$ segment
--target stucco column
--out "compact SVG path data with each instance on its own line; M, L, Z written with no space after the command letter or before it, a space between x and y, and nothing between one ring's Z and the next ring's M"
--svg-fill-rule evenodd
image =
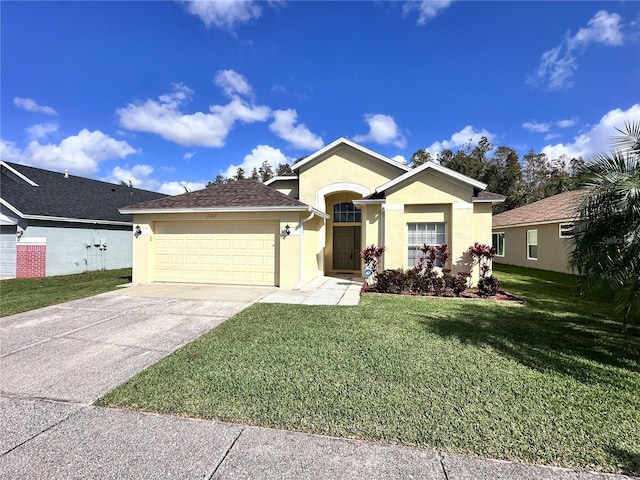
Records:
M384 244L387 248L384 255L384 268L389 269L406 268L407 248L407 238L406 225L404 219L404 204L383 204L384 214Z
M461 271L468 272L472 266L472 259L467 249L474 243L474 231L473 204L465 202L456 202L451 204L451 221L449 227L449 249L451 256L452 268L453 274ZM473 269L472 281L474 285L477 281L477 267Z

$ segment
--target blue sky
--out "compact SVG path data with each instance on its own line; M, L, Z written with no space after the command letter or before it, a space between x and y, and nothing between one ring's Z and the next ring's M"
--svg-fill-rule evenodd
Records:
M241 165L248 171L266 160L275 165L304 156L344 136L386 156L405 162L419 147L435 152L487 136L496 145L508 145L524 155L530 148L556 158L563 154L588 158L608 148L608 138L627 121L640 121L640 4L636 2L477 2L466 1L358 2L197 2L1 2L1 159L114 182L131 180L137 187L172 193L201 188L218 174L231 175Z

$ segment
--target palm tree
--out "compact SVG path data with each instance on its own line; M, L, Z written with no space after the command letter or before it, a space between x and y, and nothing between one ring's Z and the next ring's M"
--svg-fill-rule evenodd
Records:
M600 154L584 166L582 173L584 177L583 185L588 191L579 209L579 219L573 239L574 249L570 261L581 275L580 284L583 291L605 285L613 294L616 310L622 316L623 330L635 318L640 318L640 122L626 123L624 130L616 129L623 135L612 138L613 151L608 154Z

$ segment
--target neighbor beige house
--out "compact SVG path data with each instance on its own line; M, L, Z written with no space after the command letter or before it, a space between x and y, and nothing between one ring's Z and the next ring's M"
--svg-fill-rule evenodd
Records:
M137 236L133 239L134 251L133 282L179 282L272 285L288 288L301 286L319 276L345 273L360 276L364 273L359 251L367 245L386 245L382 268L389 269L413 267L420 253L419 245L447 243L451 251L453 271L469 270L471 260L466 250L475 242L491 243L492 204L503 201L504 197L486 192L485 184L429 161L414 169L365 148L343 137L293 165L294 176L275 177L264 184L250 180L212 186L206 189L122 208L121 213L134 215L134 230L139 227Z
M570 239L576 217L578 207L584 195L584 191L576 190L555 195L536 202L495 215L493 221L492 243L497 253L493 262L567 273L575 273L569 266L569 256L572 250Z

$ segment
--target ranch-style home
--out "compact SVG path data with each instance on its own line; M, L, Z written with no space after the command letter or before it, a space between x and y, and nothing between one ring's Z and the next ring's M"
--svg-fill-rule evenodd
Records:
M452 258L452 270L456 271L469 270L472 261L466 250L475 242L489 244L491 240L492 204L505 198L485 191L486 184L430 162L413 169L344 138L341 138L292 165L295 176L276 177L265 183L249 180L217 185L201 190L133 205L119 210L124 214L132 214L140 235L133 239L133 281L141 283L154 282L179 282L263 285L297 288L322 275L350 274L358 277L364 274L359 251L370 244L386 246L382 268L389 269L413 267L420 254L418 247L424 244L448 243Z
M118 209L129 204L161 198L166 195L158 193L77 176L8 162L0 161L0 277L34 278L82 273L88 271L124 268L132 266L132 217L120 214Z
M573 248L570 241L579 206L585 195L585 190L576 190L561 193L493 216L493 227L492 242L497 251L493 262L566 273L576 273L569 265L569 257Z

